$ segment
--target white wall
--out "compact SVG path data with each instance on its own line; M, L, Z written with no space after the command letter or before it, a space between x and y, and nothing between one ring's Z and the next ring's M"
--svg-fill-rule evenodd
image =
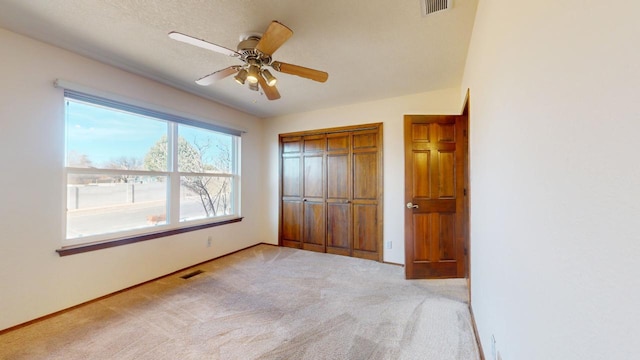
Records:
M638 157L640 126L640 48L638 44L640 33L640 2L484 0L479 3L462 89L471 88L471 254L472 304L485 351L491 360L491 334L495 336L503 360L552 359L638 359L640 349L640 278L637 264L640 257L640 161Z
M171 272L266 240L262 236L263 217L259 181L263 166L256 156L262 150L262 122L254 117L77 55L0 29L0 47L2 51L0 73L0 151L2 155L2 174L0 178L0 330L148 280ZM242 139L242 164L243 214L245 218L242 222L124 246L64 257L59 257L55 251L62 243L63 210L67 201L63 198L64 121L62 91L51 86L55 78L62 79L200 117L232 123L249 131ZM205 247L207 236L213 236L212 248Z
M392 250L384 249L383 261L404 264L404 165L403 114L459 114L461 110L459 88L442 90L339 107L266 119L263 141L266 147L264 165L266 173L266 184L270 190L265 192L264 202L266 207L273 210L268 213L267 226L269 243L278 244L278 200L279 162L278 134L300 131L372 123L383 122L383 159L384 177L383 218L384 224L383 237L385 242L392 241Z

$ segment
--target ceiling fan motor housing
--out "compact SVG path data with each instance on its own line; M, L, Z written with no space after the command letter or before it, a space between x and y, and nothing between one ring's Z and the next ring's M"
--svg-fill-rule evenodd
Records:
M237 51L241 56L241 60L247 63L251 62L253 59L257 64L258 66L269 65L271 62L271 57L267 55L263 54L256 50L256 47L261 38L261 37L252 35L245 39L240 41L237 47Z

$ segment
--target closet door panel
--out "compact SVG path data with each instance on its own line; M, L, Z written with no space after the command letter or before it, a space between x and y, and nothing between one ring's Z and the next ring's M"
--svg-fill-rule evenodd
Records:
M378 241L379 237L377 215L377 205L373 204L354 205L353 208L354 217L353 215L354 231L353 252L355 256L374 260L378 260L378 250L379 246Z
M302 247L303 249L316 251L325 252L325 232L324 209L324 202L320 202L304 201L304 219L303 242Z
M351 256L351 199L350 195L351 171L350 154L351 132L343 133L328 134L326 154L327 158L327 196L326 200L327 206L327 252L330 253Z
M282 201L282 221L281 238L285 246L300 248L302 244L302 207L300 201Z
M353 154L353 199L372 200L377 199L378 190L377 167L377 152L367 152L365 153L357 153Z
M318 156L316 155L310 156L304 155L304 190L303 197L308 198L314 198L323 199L323 156Z
M300 161L300 157L298 156L296 157L284 157L282 161L282 193L283 197L301 197L300 186L301 182L300 173L301 168Z
M286 137L281 139L281 197L280 215L281 219L280 224L280 245L297 248L302 248L303 211L302 202L302 137L298 136Z
M349 168L348 155L344 154L345 155L327 155L327 199L339 199L345 201L349 198L348 190L349 176Z
M352 239L352 256L380 261L382 260L382 228L380 219L381 215L382 180L381 169L381 132L377 129L373 130L354 131L353 136L352 158L353 164L353 178Z
M350 232L350 218L351 208L350 204L342 203L327 203L327 252L342 255L350 255L351 251Z

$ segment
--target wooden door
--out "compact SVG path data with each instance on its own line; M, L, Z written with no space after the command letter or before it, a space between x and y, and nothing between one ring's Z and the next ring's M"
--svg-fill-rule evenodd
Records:
M352 161L353 194L352 198L353 224L353 256L363 258L380 261L382 260L382 236L381 211L382 197L381 170L381 133L377 128L353 132Z
M468 221L466 208L465 183L465 175L467 159L466 116L432 116L406 115L405 120L405 198L406 202L405 215L405 269L407 278L446 278L466 276L466 225Z
M327 167L326 171L327 177L327 197L326 201L327 211L327 246L326 251L329 253L351 256L352 241L351 228L352 221L350 184L352 180L350 175L351 163L350 155L352 134L348 132L346 133L336 133L327 135L327 144L326 155Z
M303 212L303 187L302 163L303 145L303 141L301 136L294 136L292 137L283 137L280 144L281 148L281 202L280 241L283 246L298 248L302 248Z
M311 250L325 253L325 209L324 186L324 162L325 156L324 152L326 140L326 135L314 135L303 137L303 197L302 201L303 211L303 225L302 248L307 250Z

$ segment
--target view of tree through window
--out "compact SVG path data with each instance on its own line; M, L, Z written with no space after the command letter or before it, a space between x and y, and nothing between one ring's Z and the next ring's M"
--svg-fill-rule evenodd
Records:
M66 100L67 240L79 239L88 237L92 240L146 232L160 225L175 225L188 221L237 215L235 190L238 179L237 172L238 136L172 122L70 99ZM179 182L179 186L170 185Z

